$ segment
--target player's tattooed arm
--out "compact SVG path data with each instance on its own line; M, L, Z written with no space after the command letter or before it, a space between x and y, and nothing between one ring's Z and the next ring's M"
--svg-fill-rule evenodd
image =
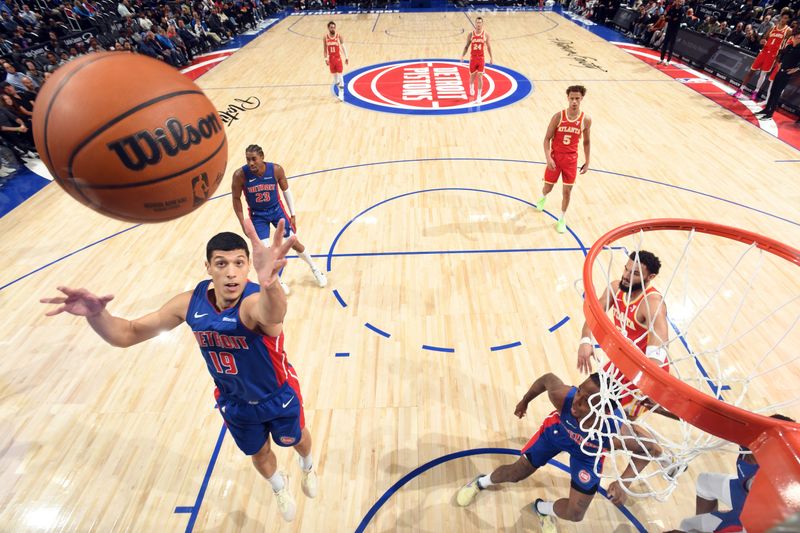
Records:
M529 403L534 399L546 391L550 400L557 409L561 409L565 398L570 389L569 385L565 385L559 377L551 373L547 373L539 378L534 382L518 404L515 409L515 414L518 418L522 418L525 414Z

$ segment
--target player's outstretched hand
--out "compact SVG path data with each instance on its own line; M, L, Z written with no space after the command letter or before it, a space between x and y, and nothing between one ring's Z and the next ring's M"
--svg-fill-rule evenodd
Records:
M619 481L615 481L610 484L607 490L608 497L610 501L616 505L624 505L627 500L628 495L624 490L621 485Z
M56 288L65 295L51 298L41 298L39 303L52 304L56 304L59 306L47 312L45 316L54 316L63 312L79 316L89 317L97 315L105 309L107 303L113 299L114 295L107 295L100 297L93 294L84 288L74 289L62 286Z
M262 287L268 287L278 279L279 272L287 263L286 256L296 240L294 234L284 241L285 220L281 219L278 224L269 247L265 246L258 236L251 219L244 219L244 230L251 243L253 251L253 265L257 275L259 283Z
M521 419L522 418L526 415L528 404L523 398L516 406L514 413L514 415Z
M581 344L578 351L578 358L577 367L580 372L588 374L592 373L592 358L597 359L597 358L594 352L594 347L589 344Z
M580 167L580 174L585 174L589 169L589 164L588 162L586 163Z

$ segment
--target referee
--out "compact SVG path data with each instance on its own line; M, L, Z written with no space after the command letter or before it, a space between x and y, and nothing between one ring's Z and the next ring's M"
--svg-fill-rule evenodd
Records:
M657 63L660 65L665 63L669 65L672 58L672 55L679 29L684 18L684 0L675 0L667 8L664 14L666 19L666 24L665 35L661 49L660 61Z
M779 55L780 65L780 69L773 83L770 95L764 109L759 113L764 119L771 118L779 103L783 90L792 78L796 77L798 72L800 72L800 27L794 29L791 38Z

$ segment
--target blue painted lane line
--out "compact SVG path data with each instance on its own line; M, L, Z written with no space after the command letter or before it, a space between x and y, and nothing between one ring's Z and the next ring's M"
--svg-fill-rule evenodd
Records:
M500 448L477 448L452 453L432 460L416 468L404 476L390 487L386 491L367 512L355 530L356 533L363 533L374 516L387 501L401 488L410 481L429 470L445 462L465 457L484 454L499 454L519 457L520 453L518 449ZM647 533L646 529L630 511L623 506L618 506L619 510L626 516L639 533ZM569 474L569 467L555 460L550 460L548 463ZM602 496L608 498L606 491L600 486L599 491Z
M386 338L390 338L391 334L376 327L368 322L367 322L363 325L372 331Z
M515 341L517 342L514 342L502 345L494 346L490 348L490 351L500 351L520 346L523 344L519 341Z
M454 353L456 349L452 348L440 347L429 345L422 344L422 349L430 351L449 353Z
M223 423L215 446L197 496L194 506L190 507L175 507L175 513L190 513L190 518L185 531L187 533L192 532L202 504L206 490L223 442L227 429L226 425Z
M558 322L549 328L548 327L548 331L552 333L561 327L565 324L570 320L570 316L566 316L563 318Z
M335 352L335 357L349 357L351 353L347 352L337 352L336 354Z
M338 290L334 289L333 293L335 297L343 308L346 308L347 306L346 302L343 299L340 294Z

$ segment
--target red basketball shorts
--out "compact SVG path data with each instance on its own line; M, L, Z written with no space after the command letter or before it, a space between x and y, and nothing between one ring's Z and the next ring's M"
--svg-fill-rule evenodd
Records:
M544 178L546 183L555 184L558 180L560 176L564 184L571 185L575 183L577 173L578 153L566 153L566 154L554 152L552 156L556 166L554 170L546 166Z

